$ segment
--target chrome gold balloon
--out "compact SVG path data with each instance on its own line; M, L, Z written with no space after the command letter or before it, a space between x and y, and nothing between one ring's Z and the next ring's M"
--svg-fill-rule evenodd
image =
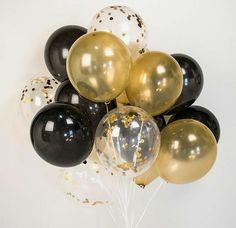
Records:
M206 126L196 120L184 119L182 120L178 120L168 125L161 133L161 147L160 152L157 159L157 163L160 174L162 178L171 183L180 184L188 183L197 180L202 177L210 170L214 163L216 158L217 152L217 143L213 134Z
M80 37L72 46L69 52L67 60L67 71L69 79L74 87L81 95L90 100L97 102L105 102L115 98L124 91L128 83L130 70L132 63L130 52L124 43L118 38L111 33L103 32L93 32Z
M123 93L116 98L117 103L119 103L125 105L129 104L129 100L128 99L125 91L123 91Z
M136 184L144 187L149 184L153 181L158 177L159 177L159 173L158 168L156 161L155 161L153 165L143 174L134 178L134 181Z
M174 105L177 99L180 95L182 90L183 84L183 77L182 72L180 67L174 58L167 54L160 52L147 52L141 56L135 61L134 65L131 70L130 79L126 92L131 105L134 105L142 108L152 115L156 115L160 114L164 112Z

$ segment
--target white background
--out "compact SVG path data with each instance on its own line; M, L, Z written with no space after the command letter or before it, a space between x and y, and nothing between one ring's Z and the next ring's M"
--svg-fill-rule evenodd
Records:
M148 28L149 34L149 49L164 51L170 53L186 53L198 60L204 72L205 80L204 89L197 103L207 107L215 113L221 124L221 137L219 145L217 162L209 174L203 179L192 184L184 185L165 185L152 203L140 227L171 228L236 228L235 212L236 208L236 151L235 147L236 127L236 91L236 0L181 0L177 1L171 0L120 1L106 0L93 1L85 0L36 0L6 1L0 0L0 101L0 146L0 228L56 228L93 227L110 228L114 226L105 209L94 210L80 207L66 198L57 188L53 168L47 168L34 152L30 144L28 132L17 112L21 88L29 78L49 74L44 63L43 54L45 42L51 33L61 26L69 24L78 24L86 27L95 13L100 9L108 5L117 4L122 4L133 8L141 14Z

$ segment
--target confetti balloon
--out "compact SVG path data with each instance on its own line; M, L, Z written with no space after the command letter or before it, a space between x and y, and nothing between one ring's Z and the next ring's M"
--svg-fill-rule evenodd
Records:
M124 41L129 48L134 59L138 57L138 56L146 51L147 45L147 36L146 27L141 17L133 10L125 6L111 6L103 9L98 12L94 17L91 22L89 27L88 32L101 31L111 32Z
M181 93L183 85L183 77L181 69L179 65L175 59L169 55L165 53L159 52L147 52L138 58L135 62L130 74L130 80L126 92L131 105L137 106L143 109L153 116L155 116L163 113L167 110L174 105Z
M59 85L59 83L56 79L47 77L38 77L33 79L23 87L20 103L21 109L24 116L27 121L30 122L36 113L43 107L48 104L49 104L54 101L54 96L57 89Z
M88 33L77 40L71 47L67 60L67 71L70 81L76 90L84 97L95 102L106 102L114 99L124 91L128 83L130 70L132 63L129 50L123 42L111 33L103 32L96 32L92 33Z
M160 152L157 159L157 163L158 169L160 176L168 182L178 184L182 184L192 182L197 180L204 176L211 168L216 160L217 150L217 143L213 134L206 126L198 121L189 119L184 119L175 121L165 127L161 133L161 145Z
M61 172L60 180L62 188L67 196L68 197L78 203L82 206L97 206L106 205L109 201L109 196L106 191L103 181L103 175L109 175L103 167L98 163L87 160L82 164L75 167L66 169Z
M143 110L139 108L131 106L123 106L109 112L100 122L96 131L95 142L97 153L101 163L107 168L115 172L119 172L129 177L134 177L146 171L152 164L155 160L159 151L160 141L160 132L153 118Z

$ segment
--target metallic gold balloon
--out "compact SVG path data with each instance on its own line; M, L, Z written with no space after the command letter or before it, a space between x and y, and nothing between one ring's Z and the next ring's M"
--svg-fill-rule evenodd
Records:
M103 32L94 32L85 35L78 39L72 46L69 52L67 60L67 71L69 79L76 90L83 96L90 100L97 102L105 102L115 98L124 91L128 83L130 70L132 64L130 52L123 42L111 33Z
M159 173L158 168L156 161L155 161L153 165L143 174L134 178L134 181L136 184L144 187L149 184L153 181L158 177L159 177Z
M196 180L204 176L210 169L213 165L215 161L217 153L217 143L213 134L206 126L196 120L184 119L182 120L178 120L168 125L161 133L161 147L159 155L157 159L157 163L160 174L162 178L171 183L182 184L191 182Z
M123 91L123 93L116 98L117 103L124 104L125 105L129 104L129 100L128 99L125 91Z
M123 106L109 112L100 122L97 128L95 139L95 145L100 162L108 169L112 172L120 173L129 177L134 177L139 175L146 171L152 164L155 160L159 151L160 145L160 132L153 118L143 110L139 108L131 106Z
M142 108L146 111L153 116L158 115L164 112L174 105L177 99L180 95L182 90L183 84L183 77L181 69L177 62L174 58L167 54L160 52L147 52L141 56L135 61L134 65L131 70L130 79L126 92L131 105L134 105Z

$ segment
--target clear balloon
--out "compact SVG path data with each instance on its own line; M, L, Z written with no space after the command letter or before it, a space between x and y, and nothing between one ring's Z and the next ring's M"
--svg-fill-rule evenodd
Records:
M67 60L67 71L69 79L74 87L83 97L96 102L106 102L114 99L124 91L128 83L130 70L132 63L130 53L128 49L120 39L110 33L104 32L93 32L85 35L78 39L72 46L69 52Z
M146 171L152 164L155 160L159 151L160 143L160 132L153 118L143 110L139 108L131 106L123 106L109 112L100 122L96 131L95 142L97 153L101 163L107 168L115 172L119 172L129 177L134 177L139 175Z
M89 27L88 32L101 31L111 32L125 42L126 45L128 46L132 56L135 59L140 55L146 51L147 47L147 30L145 25L141 17L133 10L125 6L111 6L104 8L97 13L93 18L91 22Z
M104 186L103 179L102 175L109 175L103 167L98 163L87 160L82 164L78 166L72 168L64 169L61 173L60 180L63 188L67 196L83 206L95 206L106 205L109 201L109 197ZM111 178L113 177L108 177Z
M183 77L181 69L177 62L174 58L167 54L160 52L147 52L141 56L135 61L134 65L131 70L130 79L126 92L131 105L134 105L142 108L146 111L153 116L158 115L163 113L171 107L176 101L181 93L183 85Z
M198 121L189 119L184 119L175 121L165 127L161 133L161 139L162 139L160 152L157 159L157 164L160 175L162 178L171 183L180 184L188 183L199 179L205 175L209 171L213 165L215 161L217 153L217 143L215 138L212 132L203 124Z
M23 88L20 103L20 105L23 115L28 122L31 122L32 119L37 112L43 107L53 102L55 93L59 85L59 83L56 79L49 77L36 77L29 81Z

